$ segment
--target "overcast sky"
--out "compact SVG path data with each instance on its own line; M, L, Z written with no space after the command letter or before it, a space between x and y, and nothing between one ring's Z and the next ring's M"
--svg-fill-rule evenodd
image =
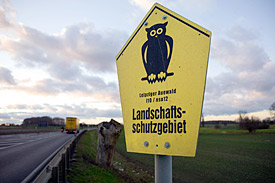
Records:
M122 117L115 61L116 55L155 2L150 0L124 0L116 1L98 0L88 1L66 0L0 0L0 123L16 123L21 124L24 118L36 116L48 116L55 117L78 116L82 122L95 123L112 118L122 121ZM191 0L160 0L160 4L211 31L212 36L207 79L203 110L206 119L234 119L239 110L250 112L261 117L269 117L268 109L275 100L275 38L274 34L275 26L275 0Z

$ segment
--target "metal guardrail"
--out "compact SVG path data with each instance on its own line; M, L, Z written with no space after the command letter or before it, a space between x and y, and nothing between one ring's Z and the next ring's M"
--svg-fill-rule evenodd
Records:
M72 156L74 152L76 145L80 138L87 130L83 130L85 131L82 131L73 138L64 143L61 147L54 152L46 159L34 170L21 182L24 183L31 183L29 182L38 183L46 183L51 179L53 180L50 182L58 183L59 181L59 164L62 160L62 182L66 182L66 178L67 170L70 170L70 161L73 161Z

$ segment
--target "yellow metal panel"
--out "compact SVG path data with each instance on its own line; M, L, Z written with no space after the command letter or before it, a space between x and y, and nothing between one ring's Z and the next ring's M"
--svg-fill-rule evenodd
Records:
M65 129L75 129L79 128L78 125L79 127L78 123L79 125L79 119L74 117L67 117L66 120L66 124Z
M116 57L122 108L125 130L127 151L132 152L167 155L190 156L195 156L200 122L206 75L209 51L210 46L211 32L188 20L158 4L155 4L148 13Z

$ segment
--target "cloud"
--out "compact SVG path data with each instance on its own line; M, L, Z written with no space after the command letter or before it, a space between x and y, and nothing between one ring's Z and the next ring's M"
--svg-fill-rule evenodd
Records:
M152 6L155 2L154 0L130 0L129 2L133 5L134 5L140 8L145 11L148 11Z
M12 7L9 1L7 0L1 0L0 3L0 28L9 28L14 25L13 24L13 23L15 20L16 13Z
M31 85L23 85L23 83L17 87L17 90L28 92L29 94L40 95L57 95L63 92L79 92L83 95L89 95L95 97L99 100L107 101L114 101L119 102L119 91L116 83L112 82L105 82L103 79L105 72L115 76L115 55L122 46L122 41L126 34L118 31L114 31L97 33L92 24L79 24L65 28L59 35L46 35L34 29L24 26L21 30L19 39L11 39L6 37L2 38L0 46L1 50L5 50L15 57L15 60L21 61L18 64L31 68L41 68L49 74L49 78L37 81ZM96 73L102 77L94 76ZM11 84L13 80L9 79Z
M267 109L270 105L270 99L274 99L275 87L275 79L274 74L275 66L275 62L270 60L266 52L257 42L258 38L243 27L235 26L230 29L227 33L227 38L219 38L213 39L210 61L213 59L226 67L230 70L216 76L207 78L206 92L204 106L204 113L209 115L234 114L241 110L244 110L248 112L253 112Z
M59 117L65 118L68 114L71 116L76 116L81 119L90 119L86 122L92 123L96 123L100 122L97 118L120 118L122 117L122 113L120 108L100 109L93 107L91 107L85 104L79 104L61 105L39 104L32 105L20 104L17 104L13 105L9 105L3 108L10 111L9 113L4 113L0 112L0 122L10 122L18 124L22 124L22 123L25 118L42 116ZM93 120L97 119L96 121ZM35 112L33 111L36 110Z
M76 62L80 65L81 64L86 67L95 72L110 72L115 73L115 56L116 54L122 46L122 40L125 40L128 36L126 33L114 30L102 31L95 30L94 25L87 23L81 23L79 24L66 27L60 34L52 35L46 35L39 31L23 25L21 25L21 29L17 29L17 39L11 39L5 36L0 37L0 48L8 52L16 58L21 60L25 64L29 66L42 65L52 69L53 66L61 66L65 67Z
M230 28L227 32L228 37L233 38L231 39L243 42L252 42L257 41L257 37L256 33L253 32L253 30L248 30L245 28L239 25L234 25L234 26Z
M20 60L22 65L34 67L45 67L54 77L65 76L67 77L74 67L75 72L79 72L79 65L86 68L93 72L102 73L115 73L115 57L122 45L129 35L125 32L111 29L101 30L97 30L93 23L86 22L68 26L64 28L60 33L51 35L46 34L20 23L16 22L15 16L16 14L10 5L9 1L4 1L4 8L0 7L0 28L4 30L4 34L0 36L0 49L9 52L16 60ZM7 31L6 27L13 30L11 31ZM13 36L4 36L11 34Z
M65 29L59 37L63 40L64 44L67 45L63 50L66 56L72 59L81 61L86 66L90 69L95 71L106 72L115 72L115 64L114 59L116 54L122 46L122 40L129 36L122 32L114 30L102 31L96 31L93 25L87 24L77 24L79 25L70 26Z
M258 45L254 42L249 42L237 40L231 41L233 40L218 39L220 40L214 39L213 38L212 51L212 55L214 59L219 61L223 63L226 67L238 72L245 70L253 71L261 69L265 63L269 59L265 51Z
M4 8L0 7L0 27L9 27L9 20L8 22L6 15L5 17L5 12Z
M5 113L0 113L0 122L2 121L5 122L3 121L7 120L11 118L9 114Z
M11 90L15 92L27 94L29 97L33 97L34 101L42 97L45 102L45 97L54 98L71 96L74 100L68 99L59 105L54 105L47 103L31 102L30 104L18 104L14 102L0 110L0 112L8 111L4 119L13 116L10 121L21 121L27 117L48 115L53 117L57 114L64 117L70 114L88 119L100 117L121 117L121 113L118 84L116 79L115 58L117 54L129 36L126 32L111 29L97 30L93 23L89 22L80 23L64 27L59 33L53 34L47 34L33 28L22 23L16 22L16 13L9 2L4 0L0 9L0 30L4 33L0 35L0 50L9 53L12 59L9 68L17 68L12 71L4 67L0 67L0 83L10 85L5 90ZM74 104L78 97L83 101L83 98L96 103L88 105L84 102L78 105ZM29 77L27 72L36 71L36 73L42 72L41 77L37 78ZM103 111L96 104L102 105L106 102L106 107ZM23 72L24 78L19 78ZM111 104L119 107L112 107Z
M27 85L19 82L18 90L24 90L29 93L47 95L45 94L54 95L64 92L73 92L75 91L93 95L105 99L118 101L118 91L117 84L112 82L106 82L102 79L106 73L110 75L115 75L115 57L124 42L128 36L125 32L110 29L105 31L97 30L92 23L81 23L65 27L60 33L51 35L46 34L20 23L14 22L8 22L13 25L14 36L10 37L4 35L0 36L0 49L10 53L16 61L16 66L21 67L35 69L43 69L50 77L35 82L35 84ZM14 84L14 80L9 72L5 72L6 77L5 82L9 82L10 84ZM8 14L8 10L4 12L2 10L2 15ZM95 76L94 74L103 76L101 77Z
M10 85L14 85L16 84L13 76L12 75L10 70L0 66L0 83L8 84Z
M102 109L95 108L91 107L89 107L86 105L73 105L70 111L68 112L71 112L72 115L74 115L78 116L82 118L88 118L103 117L110 118L121 117L122 115L121 110L120 108ZM68 110L68 108L66 109Z
M158 3L176 12L185 12L185 14L189 14L191 15L196 14L201 15L206 13L204 12L208 12L212 11L216 4L216 0L195 0L191 1L187 0L172 0L174 1L166 0L160 0L156 3ZM153 5L153 4L157 2L153 0L129 0L130 4L131 4L137 7L144 12L142 12L143 13L149 11L149 10ZM141 12L138 12L137 11L134 13L136 17L138 15L136 14L141 14Z
M180 8L185 10L186 12L187 10L190 11L203 12L212 8L215 3L215 0L195 0L191 1L187 0L175 0L171 1L167 0L161 0L157 2L159 3L172 9L176 9ZM151 0L129 0L129 1L131 4L136 6L145 11L148 11L153 5L157 1Z
M24 92L30 95L37 96L51 96L56 97L60 95L67 94L73 95L75 97L83 97L94 98L95 101L108 102L115 102L120 103L118 84L114 82L105 82L101 77L83 75L79 75L73 80L60 80L49 78L35 81L32 85L26 84L22 84L13 89L19 92Z
M12 58L11 63L7 66L0 67L0 83L6 87L6 93L10 90L15 93L25 93L21 96L32 96L36 104L12 104L7 100L10 105L3 108L2 103L0 112L4 115L5 110L10 111L5 117L11 116L15 119L21 120L26 117L48 115L52 116L72 114L90 119L100 117L121 117L118 85L116 80L115 65L115 57L129 36L126 32L110 29L100 30L91 22L78 23L64 27L58 34L48 34L16 21L16 14L8 0L2 0L0 10L0 50L9 54ZM219 34L214 32L212 41L210 63L213 59L225 68L223 73L208 78L207 82L204 109L205 115L213 114L217 115L224 114L233 114L241 110L254 111L267 109L274 98L275 88L274 73L275 65L266 52L258 43L258 34L241 26L232 26L222 38L214 37ZM211 12L215 0L203 1L198 0L190 2L185 0L166 1L161 0L160 3L177 12L184 12L188 15L197 16ZM136 7L133 12L137 17L129 16L130 23L135 24L154 3L150 0L129 0L131 4ZM20 78L23 71L31 71L44 72L40 78L26 78L27 74ZM55 95L56 99L67 98L66 102L54 106L44 99L48 97L53 100ZM39 96L43 96L43 102L39 103ZM98 107L99 101L103 102ZM74 97L74 101L69 100ZM83 101L87 98L88 102Z

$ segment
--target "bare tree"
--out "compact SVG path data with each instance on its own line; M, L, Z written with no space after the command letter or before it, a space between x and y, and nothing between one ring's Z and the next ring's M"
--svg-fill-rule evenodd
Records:
M239 125L240 129L247 130L251 133L251 132L255 132L256 130L257 129L258 129L260 122L259 118L252 116L251 119L247 116L246 117L247 112L245 111L239 111Z
M275 120L275 102L273 102L270 107L269 109L272 120Z
M239 114L239 122L241 122L245 119L247 112L245 111L240 111L238 112Z
M99 124L98 125L97 131L98 137L97 148L96 163L102 167L108 168L112 168L113 162L113 158L114 156L116 143L118 139L123 128L123 125L112 119L111 120L110 122L103 122Z
M201 117L201 126L204 127L204 116L202 112Z

